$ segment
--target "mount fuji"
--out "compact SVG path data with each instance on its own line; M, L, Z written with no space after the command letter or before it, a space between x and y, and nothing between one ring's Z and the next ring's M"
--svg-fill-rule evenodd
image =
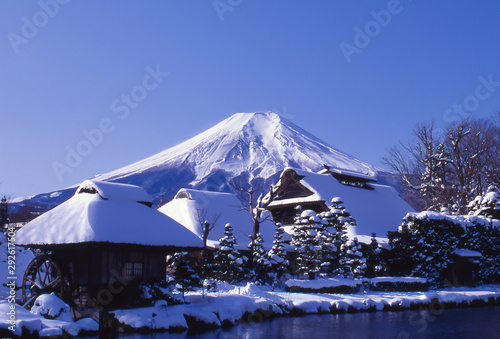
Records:
M157 202L170 200L180 188L191 188L215 191L230 191L229 181L235 177L244 176L251 180L264 180L267 184L276 181L280 171L286 167L315 172L323 168L323 164L345 170L353 171L382 179L388 176L388 172L364 162L333 147L279 115L271 112L265 113L238 113L233 115L207 130L190 139L143 160L108 173L97 175L92 179L131 184L143 187ZM31 198L31 205L42 204L50 209L71 196L76 188L69 188L61 191L38 195Z

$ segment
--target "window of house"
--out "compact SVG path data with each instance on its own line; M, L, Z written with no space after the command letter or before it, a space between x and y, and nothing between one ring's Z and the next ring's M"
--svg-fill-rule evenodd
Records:
M143 263L141 262L126 262L123 271L123 275L124 279L128 281L136 279L142 279L143 275Z

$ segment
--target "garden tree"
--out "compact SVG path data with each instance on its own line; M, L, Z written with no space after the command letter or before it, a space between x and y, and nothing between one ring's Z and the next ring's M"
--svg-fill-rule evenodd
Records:
M364 256L366 259L366 264L365 277L372 278L376 276L379 271L380 273L381 267L381 250L377 241L375 233L372 232L371 243L364 248Z
M448 161L444 145L437 132L433 122L427 123L417 124L412 133L413 139L407 143L400 142L400 145L392 148L388 150L388 155L382 158L382 162L389 166L393 170L397 172L410 190L416 190L419 194L418 207L421 209L435 209L447 204L448 198L446 191L446 187L443 183L446 179L446 172L445 168ZM405 192L411 196L413 192Z
M174 281L177 287L182 293L184 298L185 292L193 290L197 287L201 287L202 283L201 279L197 272L196 268L197 264L193 257L189 256L187 252L179 252L174 254L172 259L173 261L172 265Z
M421 259L409 254L412 251L417 252L422 243L418 234L409 227L408 223L403 220L403 224L399 227L397 231L388 231L388 238L391 249L387 254L386 259L392 276L410 276L414 268Z
M214 213L213 215L209 216L208 210L206 208L202 208L197 210L196 219L200 226L202 233L203 246L202 255L203 266L202 273L203 277L207 277L210 272L210 265L208 261L207 242L210 231L215 228L221 216L221 212Z
M297 271L301 274L308 274L309 279L311 280L315 279L317 273L319 273L321 265L321 246L319 246L316 236L321 227L320 219L313 210L305 210L300 213L301 209L298 209L299 214L294 221L295 225L293 229L291 244L296 249L298 256L296 260L297 264Z
M477 273L477 283L495 283L500 282L500 229L489 224L489 222L485 219L480 220L474 219L471 225L465 226L465 232L461 238L460 247L463 248L479 252L483 255L479 259L479 269Z
M500 192L499 188L495 185L490 185L487 190L485 194L477 196L474 200L470 202L468 206L472 213L476 215L481 215L492 218L496 219L500 219Z
M289 262L286 258L286 252L283 238L284 230L280 227L282 226L280 223L276 223L276 231L273 242L273 246L267 255L270 263L271 263L272 272L274 273L274 278L275 282L281 278L289 269Z
M318 246L320 246L321 270L323 273L330 274L335 273L338 269L338 264L339 260L338 253L338 249L336 245L337 241L337 230L335 226L338 221L337 219L331 211L319 213L320 223L321 223L317 235L316 235Z
M229 223L225 225L224 236L219 241L219 247L216 252L213 265L213 272L216 279L222 281L231 283L241 279L244 273L243 264L243 259L239 252L235 247L237 243L236 239L233 234L233 228Z
M267 194L259 193L263 190L264 181L251 180L245 175L232 179L229 183L229 185L242 202L241 208L249 213L252 219L253 227L252 226L251 242L252 246L260 230L260 224L266 220L272 220L272 215L267 209L268 205L275 199L278 186L276 185L271 185ZM249 265L253 266L254 262L253 258L251 255Z
M418 124L413 131L413 139L388 150L388 154L382 160L385 164L398 173L410 191L414 191L420 209L439 211L443 207L450 207L455 205L459 213L464 214L467 210L467 204L472 198L483 193L487 186L487 182L493 182L494 178L498 178L500 171L499 163L500 138L499 127L490 120L480 119L466 119L449 125L439 134L433 123Z
M248 246L253 248L253 256L255 263L254 273L256 282L263 285L271 285L274 281L274 276L272 270L272 265L270 261L266 251L263 245L264 240L263 239L261 233L257 233L253 246Z
M9 222L8 213L8 202L6 197L5 196L1 199L0 206L0 230L4 231L4 230L6 226Z
M416 277L422 277L427 279L431 285L436 287L443 286L446 278L446 271L450 269L452 261L452 253L457 249L460 239L465 230L457 223L453 222L450 218L436 212L423 212L421 213L410 213L403 219L403 223L396 232L388 232L389 242L391 246L391 255L389 261L392 274L399 275L410 275Z
M361 245L356 237L354 237L341 246L340 273L343 277L353 279L357 279L361 278L365 276L366 262L366 258L363 257L362 249Z
M210 217L207 208L196 209L196 220L200 225L202 232L202 238L205 250L206 250L208 237L211 230L215 228L221 216L221 212L213 213Z
M490 156L490 160L488 163L488 167L486 171L487 180L486 181L491 184L495 184L500 187L500 153L497 148L497 152L491 152ZM496 131L496 139L500 141L500 109L493 117L494 131Z
M335 197L331 199L332 206L331 204L330 210L331 216L327 211L326 215L329 222L335 229L334 244L337 250L335 261L332 266L337 267L337 273L341 273L340 270L340 265L341 257L343 254L340 250L343 245L348 241L348 236L347 232L349 226L355 226L356 222L354 218L352 218L350 214L343 205L343 201L339 197Z

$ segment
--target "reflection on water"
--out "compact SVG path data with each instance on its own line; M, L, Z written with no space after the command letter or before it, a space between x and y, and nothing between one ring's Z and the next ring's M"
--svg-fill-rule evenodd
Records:
M194 338L206 339L217 338L229 339L238 338L307 338L311 339L328 338L428 338L500 338L500 306L476 308L444 310L437 309L431 310L391 312L371 312L367 313L310 315L298 317L282 317L255 323L243 323L228 329L219 329L194 335L182 333L132 334L118 336L118 338L137 339L157 339L166 337L175 339Z

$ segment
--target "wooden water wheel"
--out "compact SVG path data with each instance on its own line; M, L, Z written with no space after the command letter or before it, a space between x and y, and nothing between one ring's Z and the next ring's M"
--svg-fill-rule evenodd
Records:
M44 254L36 257L29 264L24 275L22 287L23 306L27 308L33 305L36 298L42 294L52 293L53 292L61 298L63 294L63 290L64 286L62 273L58 265L49 255Z

